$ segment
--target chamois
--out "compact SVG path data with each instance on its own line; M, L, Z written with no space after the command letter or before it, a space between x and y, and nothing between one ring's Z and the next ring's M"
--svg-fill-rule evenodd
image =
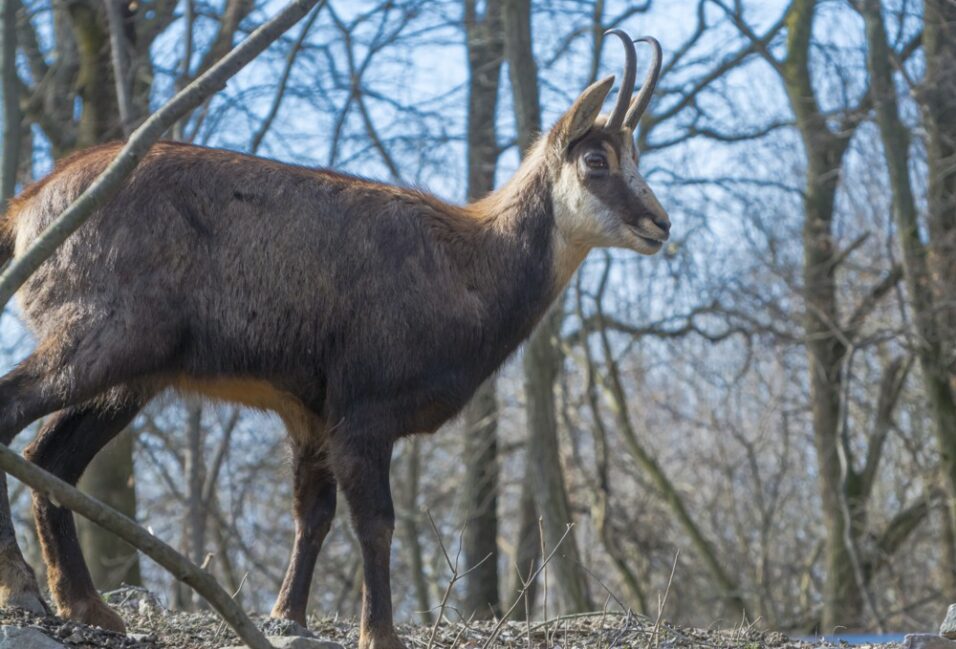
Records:
M646 36L655 56L643 85L634 98L636 45L622 30L612 30L625 44L626 69L611 115L598 115L615 79L612 75L589 86L549 132L541 136L507 185L475 203L457 207L428 194L329 171L289 165L232 152L170 142L155 145L115 197L106 203L39 269L18 294L22 310L39 343L33 353L0 380L0 441L6 445L29 423L50 414L24 455L61 478L75 484L92 458L158 393L170 389L276 412L287 425L294 453L294 547L273 615L304 623L312 572L335 511L337 487L344 494L361 547L365 571L359 649L402 648L393 626L388 561L394 516L388 476L393 443L402 436L433 431L461 410L479 385L524 341L592 247L614 246L654 255L669 236L670 220L640 173L633 133L650 100L662 67L660 45ZM35 494L34 509L52 596L61 616L122 631L124 622L99 599L81 554L71 512ZM109 144L76 153L12 201L0 232L0 262L23 251L107 165L121 145ZM45 609L34 575L16 545L4 482L0 502L0 604Z

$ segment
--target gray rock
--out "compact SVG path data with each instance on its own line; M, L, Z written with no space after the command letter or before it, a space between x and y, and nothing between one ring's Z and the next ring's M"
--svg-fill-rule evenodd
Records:
M956 639L956 604L952 604L948 608L945 618L940 627L940 635L952 639Z
M936 634L909 634L904 637L903 649L956 649L956 641L948 639Z
M102 594L105 602L112 607L116 608L133 610L144 616L156 613L160 613L166 610L157 597L147 589L142 587L124 585L119 588Z
M270 636L268 641L277 649L345 649L342 645L335 642L314 638L299 636Z
M62 644L49 637L37 629L24 627L6 626L0 626L0 649L66 649Z
M30 592L23 592L9 597L6 601L5 606L13 608L20 608L40 616L46 615L49 613L43 601L38 594Z
M291 620L278 618L271 618L259 625L260 630L267 636L298 636L312 638L317 636L309 630L296 622Z
M342 645L335 642L313 638L298 636L267 636L268 641L276 649L345 649ZM222 648L225 649L248 649L244 645Z

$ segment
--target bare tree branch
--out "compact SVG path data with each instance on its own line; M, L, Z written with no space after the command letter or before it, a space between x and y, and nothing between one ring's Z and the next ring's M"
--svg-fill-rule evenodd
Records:
M128 58L129 50L124 31L124 19L120 12L119 0L104 0L105 10L107 16L113 72L122 131L127 138L132 130L133 113L130 89Z
M87 220L94 210L119 191L123 182L162 134L187 112L198 106L210 96L224 87L227 81L265 49L285 31L297 22L316 4L317 0L293 0L272 19L256 30L251 36L175 96L141 125L102 174L44 231L24 253L14 260L0 277L0 308L4 308L15 292L64 241Z
M253 7L253 0L228 0L219 21L218 30L211 45L203 56L197 68L197 74L201 74L210 68L230 51L241 21L249 14Z
M44 495L60 506L64 506L112 532L154 560L169 571L179 580L188 585L208 601L244 642L252 649L273 649L270 643L227 592L221 588L213 577L130 519L113 509L84 494L72 486L21 457L6 446L0 445L0 469L28 485L36 492Z
M257 131L254 135L249 149L252 154L256 154L265 136L269 130L277 114L282 101L285 95L292 68L306 38L321 11L322 5L319 5L310 15L305 22L297 38L288 52L285 65L272 101L270 108Z
M851 338L862 326L866 320L883 298L897 286L903 277L903 266L897 263L884 278L874 286L870 290L856 307L848 320L845 328Z

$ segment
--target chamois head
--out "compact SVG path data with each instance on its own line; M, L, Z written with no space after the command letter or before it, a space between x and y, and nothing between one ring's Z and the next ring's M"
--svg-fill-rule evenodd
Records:
M606 32L619 37L625 45L626 67L616 103L610 115L600 115L601 108L614 82L613 75L588 86L542 141L552 161L553 201L557 228L569 244L588 248L601 246L627 248L646 255L657 253L669 236L670 222L667 214L638 170L638 152L634 139L634 131L651 98L661 70L661 47L655 39L646 37L637 40L651 45L654 57L645 81L637 94L632 98L636 74L636 55L634 42L625 32L616 29Z

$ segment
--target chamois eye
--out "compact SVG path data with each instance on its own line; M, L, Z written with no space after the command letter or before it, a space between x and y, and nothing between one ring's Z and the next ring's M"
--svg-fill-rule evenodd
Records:
M598 170L606 170L608 167L608 162L605 155L598 153L590 153L585 156L585 163L589 169Z

